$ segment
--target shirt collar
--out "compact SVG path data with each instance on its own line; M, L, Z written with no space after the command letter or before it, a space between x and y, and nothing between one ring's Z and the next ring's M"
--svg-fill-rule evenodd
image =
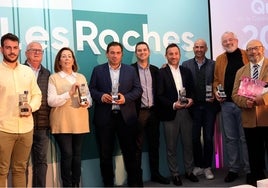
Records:
M70 74L66 74L65 72L61 71L60 70L59 75L63 78L70 76L77 77L77 74L74 72L73 72Z
M258 67L262 67L264 61L264 57L256 64L260 66ZM250 67L253 68L253 67L255 64L254 65L251 61L250 63Z
M111 67L109 61L108 63L109 69L112 70L120 70L121 66L121 62L118 68L116 69L115 69Z
M145 68L144 68L141 66L140 65L137 61L138 68L141 69L148 69L149 67L149 62Z
M3 65L9 68L11 68L8 63L7 63L4 61L3 60ZM17 60L16 65L15 69L16 68L20 65L20 64Z
M35 71L39 72L41 68L41 65L39 65L39 66L36 70L28 61L26 62L29 67L34 71Z
M179 66L178 64L177 68L174 68L172 65L168 64L167 64L170 68L172 70L179 70Z

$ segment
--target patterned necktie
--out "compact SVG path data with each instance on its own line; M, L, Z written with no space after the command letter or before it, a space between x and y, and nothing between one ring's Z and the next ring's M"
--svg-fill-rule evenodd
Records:
M253 77L251 77L255 80L258 79L258 66L260 66L256 64L254 65L253 66Z

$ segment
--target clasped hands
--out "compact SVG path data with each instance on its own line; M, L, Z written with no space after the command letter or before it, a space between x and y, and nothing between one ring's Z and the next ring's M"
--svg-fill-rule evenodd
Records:
M32 110L31 106L27 103L24 103L23 106L24 110L27 109L27 112L20 113L20 117L27 117L31 115L32 114Z
M188 103L182 103L182 102L178 100L179 101L175 102L174 109L175 107L175 110L186 108L190 108L188 107L192 106L193 102L193 99L189 98L185 98L188 100Z
M112 96L109 94L103 94L101 98L101 100L103 103L112 104L118 104L116 105L124 104L125 102L125 98L123 94L119 93L118 94L118 99L113 101Z
M81 85L79 83L75 82L72 86L69 92L69 95L72 96L76 94L77 90L77 88ZM88 107L90 105L89 102L90 101L85 101L84 104L79 103L81 107Z

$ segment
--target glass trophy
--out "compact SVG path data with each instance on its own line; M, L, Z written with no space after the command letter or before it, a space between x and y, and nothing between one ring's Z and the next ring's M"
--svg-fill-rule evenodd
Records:
M118 94L118 92L119 84L117 80L114 80L112 84L112 89L111 93L112 99L112 103L114 104L117 102L115 101L119 99Z
M87 94L86 96L87 92L86 93L87 89L85 84L84 84L80 84L82 85L78 86L79 102L81 105L85 105L87 101Z
M26 116L30 115L30 113L27 103L28 103L27 94L28 96L28 91L24 91L24 93L23 94L19 94L19 112L21 116Z
M179 100L181 104L187 104L188 103L188 99L186 97L186 90L183 86L183 89L182 87L180 91L179 89Z
M220 83L217 87L217 91L220 97L222 98L226 98L227 97L223 87Z
M206 101L207 101L213 98L212 85L213 84L208 84L210 85L206 85Z

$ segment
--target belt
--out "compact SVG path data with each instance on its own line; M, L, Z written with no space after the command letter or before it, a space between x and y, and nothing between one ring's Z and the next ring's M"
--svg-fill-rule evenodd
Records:
M117 115L121 113L121 111L119 110L112 110L112 112L111 110L112 114Z
M155 107L152 106L150 107L141 107L141 110L151 110Z
M34 129L37 130L49 130L51 128L48 126L34 126Z

